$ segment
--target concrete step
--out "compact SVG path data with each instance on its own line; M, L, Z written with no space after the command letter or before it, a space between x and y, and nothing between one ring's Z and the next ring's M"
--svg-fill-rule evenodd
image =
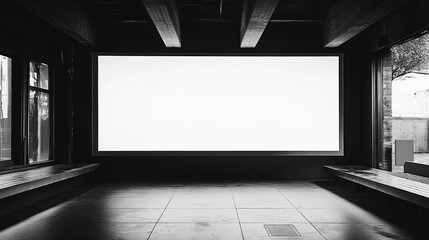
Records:
M405 162L404 167L404 172L420 176L427 177L429 178L429 160L416 160L414 161L409 161Z

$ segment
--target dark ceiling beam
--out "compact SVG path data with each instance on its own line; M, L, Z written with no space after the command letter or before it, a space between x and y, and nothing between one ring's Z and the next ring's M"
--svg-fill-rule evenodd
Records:
M323 21L323 19L270 19L270 22L281 23L322 23Z
M94 24L89 15L81 8L79 4L71 0L15 0L28 9L36 15L42 18L74 39L87 46L95 46L95 37Z
M277 23L315 23L320 24L318 23L323 23L323 19L270 19L269 23L270 22ZM152 20L147 20L125 19L113 19L111 20L107 20L107 22L116 23L148 23L153 24ZM189 19L183 19L182 22L209 22L217 23L219 22L219 18L191 18ZM237 23L240 21L233 19L222 19L222 23Z
M241 22L241 48L254 48L257 44L263 33L277 5L280 0L251 0L247 1L243 1L243 6Z
M176 0L142 0L143 4L145 5L146 9L157 29L166 47L181 47L181 39L180 26L178 14Z
M327 14L325 19L324 36L324 47L338 47L384 17L409 0L340 0L333 5Z
M92 1L91 3L91 1L87 4L94 5L120 5L124 3L120 1L110 1L112 2L106 1Z

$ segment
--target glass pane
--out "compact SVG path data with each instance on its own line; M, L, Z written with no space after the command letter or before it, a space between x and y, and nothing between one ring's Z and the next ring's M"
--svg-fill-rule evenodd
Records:
M392 170L401 172L406 161L415 161L429 163L429 33L406 42L396 45L391 48L391 66L387 66L391 72L391 76L383 81L383 99L385 99L384 108L386 121L384 129L385 145L391 148Z
M49 76L48 65L42 63L38 63L30 62L30 78L29 76L30 83L29 81L30 86L46 89L49 89Z
M11 58L0 55L0 93L1 97L0 102L0 161L11 160L11 106L12 108L11 99L12 91L11 75L12 68L11 62L12 62Z
M50 144L50 128L49 105L49 94L37 91L31 90L29 92L29 120L28 146L28 150L29 162L32 163L49 160Z

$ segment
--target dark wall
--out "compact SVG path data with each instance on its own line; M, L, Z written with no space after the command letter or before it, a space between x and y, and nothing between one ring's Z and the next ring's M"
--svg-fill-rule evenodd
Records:
M370 96L369 71L370 56L359 51L351 51L347 49L327 49L322 47L322 24L286 24L270 23L258 45L255 49L239 49L239 25L234 23L194 23L188 22L182 24L182 49L166 49L152 24L124 24L99 26L97 38L97 47L92 51L105 52L138 53L204 53L208 54L249 53L322 53L331 52L344 53L345 75L344 79L345 119L345 153L344 157L185 157L91 157L91 109L90 105L91 97L91 77L86 73L90 71L90 53L83 54L79 60L81 73L76 79L75 84L76 95L75 108L75 160L82 162L102 162L100 176L117 179L133 178L190 180L201 179L274 179L305 179L324 178L328 177L323 171L323 164L349 164L370 165L370 149L366 143L370 141L370 131L364 128L364 121L368 119L371 110L365 103Z
M69 38L53 27L17 5L7 3L0 8L0 26L2 30L0 37L0 52L9 49L22 67L14 70L17 75L21 75L14 91L22 91L20 84L27 78L25 66L31 57L48 61L56 68L55 87L55 158L57 162L67 162L70 123L68 90L72 91L74 115L73 124L73 161L77 163L96 162L103 163L98 177L116 179L139 178L163 180L179 179L177 180L218 179L312 179L330 177L323 172L323 164L350 164L371 166L371 61L374 55L389 46L378 46L377 41L383 33L382 22L376 24L337 49L327 49L322 46L322 23L269 23L256 49L239 49L239 23L206 23L186 22L182 23L182 49L169 49L165 48L153 24L99 24L97 28L97 47L89 48L82 46ZM340 157L145 157L92 157L91 152L91 80L91 52L150 53L194 53L203 54L258 53L275 54L304 53L322 53L331 52L344 53L344 156ZM427 0L418 0L388 16L389 26L384 28L394 44L424 29L428 24L417 19L426 19ZM23 129L15 127L14 156L23 156L23 150L20 135ZM14 107L14 126L23 125L19 119L24 117L20 107ZM71 64L73 55L74 77L69 86L71 76L68 71ZM21 105L21 100L17 99L14 104ZM66 61L61 60L61 51Z
M25 131L27 131L26 120L28 73L29 61L33 61L47 63L52 74L50 80L50 87L52 91L50 95L51 99L56 98L52 102L51 117L54 116L55 123L54 140L55 138L53 157L58 162L66 162L67 135L68 124L67 120L68 110L67 87L68 76L66 68L70 61L70 51L76 43L54 27L25 9L14 1L2 1L0 8L0 53L12 58L12 63L13 67L12 74L12 156L15 165L24 165L26 161L26 150L24 140Z

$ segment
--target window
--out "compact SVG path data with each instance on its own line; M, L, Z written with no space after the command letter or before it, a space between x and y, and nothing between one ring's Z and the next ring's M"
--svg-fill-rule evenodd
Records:
M12 94L12 84L11 79L12 63L12 59L2 55L0 55L0 110L0 161L7 161L11 160L11 120L12 114L11 110L12 106L11 100Z
M382 125L382 131L383 147L380 168L396 171L403 171L404 162L415 160L429 162L429 48L429 33L394 46L387 52L383 56L381 72L382 78L382 114L383 120Z
M47 64L41 63L30 62L29 89L28 118L28 159L30 164L37 163L50 160L51 127L50 114L50 103L49 74L49 68Z

